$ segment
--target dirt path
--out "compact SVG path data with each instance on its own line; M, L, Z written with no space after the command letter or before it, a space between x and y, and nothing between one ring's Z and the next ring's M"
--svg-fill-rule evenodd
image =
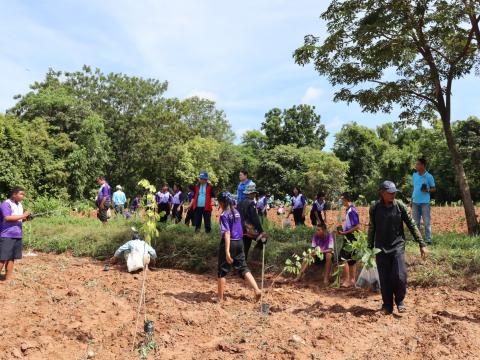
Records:
M480 359L480 294L443 288L427 289L410 289L407 297L408 313L404 315L385 316L375 311L381 306L379 295L356 290L323 289L309 283L297 285L284 285L275 289L266 299L273 311L270 316L259 316L259 305L252 302L250 293L236 278L230 277L227 286L230 297L223 307L209 301L215 290L215 278L171 270L160 270L155 272L149 272L147 302L149 317L155 321L155 339L158 349L151 359L440 359ZM130 357L133 335L133 327L142 274L133 275L114 269L103 273L101 263L92 260L61 255L43 255L27 258L18 263L16 280L10 283L0 282L0 359L86 359L88 351L94 351L94 359L138 359L138 355Z

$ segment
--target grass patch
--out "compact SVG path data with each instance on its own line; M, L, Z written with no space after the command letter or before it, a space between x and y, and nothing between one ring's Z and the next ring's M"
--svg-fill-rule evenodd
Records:
M25 225L24 245L38 251L59 253L70 252L75 256L86 256L101 259L109 258L120 245L130 239L131 233L130 226L140 226L137 220L114 219L104 226L96 219L65 216L56 216L48 218L39 218ZM418 245L408 240L406 250L410 285L428 287L445 285L457 288L470 289L480 289L480 238L460 234L448 233L434 236L434 246L430 247L430 255L428 260L422 261L419 254ZM216 271L216 259L219 243L219 234L218 225L214 225L211 234L195 233L193 228L182 225L167 224L160 226L160 236L152 241L152 246L157 250L160 266L196 272ZM272 227L266 224L269 236L266 256L267 270L277 272L282 270L286 259L295 253L300 254L309 247L313 229L305 227L294 229L283 229ZM251 249L251 255L255 254Z

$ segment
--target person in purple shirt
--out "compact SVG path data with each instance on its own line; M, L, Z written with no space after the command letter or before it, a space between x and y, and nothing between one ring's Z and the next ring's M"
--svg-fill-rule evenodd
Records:
M188 201L187 212L185 218L185 223L188 227L189 226L191 222L193 226L194 212L194 211L192 207L192 203L195 193L195 186L193 185L189 185L188 190L189 188L189 191L187 195L187 203Z
M173 204L172 213L172 220L173 218L176 224L177 224L181 222L183 214L183 210L184 196L181 186L177 184L174 184L173 190L174 194L172 200L172 206Z
M137 215L138 211L139 207L140 209L141 199L141 195L139 194L137 194L130 205L130 210L133 214Z
M342 226L342 229L337 230L337 234L345 236L345 240L340 255L341 259L345 261L344 274L344 281L342 286L345 287L355 286L356 280L356 261L352 259L353 253L345 249L345 246L349 243L356 241L355 232L359 230L360 228L359 214L353 203L353 197L350 193L346 192L342 194L342 201L346 211L345 220Z
M24 198L24 189L20 187L16 187L12 190L10 198L4 201L0 206L0 273L5 265L6 272L5 280L9 280L13 277L14 261L22 258L22 222L28 220L31 214L23 211L22 203L21 203Z
M157 206L157 210L159 214L163 214L161 218L160 217L160 222L164 223L167 222L172 206L172 202L173 198L169 190L169 186L166 184L164 184L161 191L157 192L155 195L156 202Z
M267 207L268 201L267 195L264 190L259 190L259 194L258 195L259 197L256 204L256 208L258 213L258 215L262 224L267 215L268 205Z
M306 205L306 199L302 192L298 186L293 188L293 195L291 199L291 207L286 217L287 219L293 212L294 221L296 226L303 225L305 221Z
M224 301L224 293L226 282L226 275L230 272L232 265L236 269L238 273L254 291L257 301L261 298L261 292L246 263L243 244L243 229L239 212L235 208L232 204L232 196L227 192L222 192L218 197L218 202L222 212L219 219L220 224L221 240L218 253L218 286L217 301Z
M110 205L111 201L111 189L104 176L97 177L97 182L100 187L97 197L96 204L98 208L97 217L103 224L106 224L108 220L108 209Z

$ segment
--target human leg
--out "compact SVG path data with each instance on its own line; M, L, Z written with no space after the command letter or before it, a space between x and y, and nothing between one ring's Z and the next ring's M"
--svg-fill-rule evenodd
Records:
M326 286L329 282L330 275L331 271L332 263L332 253L329 252L324 254L325 258L325 265L323 281Z
M431 219L430 204L422 204L421 209L421 213L423 220L425 231L425 240L428 244L432 244L431 233Z
M205 231L206 233L210 233L211 231L211 211L203 211L203 216L205 227Z
M392 278L392 264L391 255L382 252L376 255L376 259L379 276L383 306L386 311L391 312L393 311L393 286L391 278Z
M203 212L204 208L202 207L199 207L195 208L193 216L193 225L195 226L195 230L196 232L200 231L202 223Z
M399 251L393 254L392 265L392 276L393 292L395 299L395 304L398 306L403 305L406 293L407 287L407 274L405 260L404 251Z

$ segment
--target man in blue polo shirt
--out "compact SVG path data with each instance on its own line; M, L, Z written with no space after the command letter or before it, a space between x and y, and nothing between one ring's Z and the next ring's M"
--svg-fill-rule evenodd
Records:
M244 169L239 172L239 178L240 182L237 189L237 198L236 200L238 205L242 200L246 199L246 197L244 193L245 189L248 185L256 185L253 181L248 178L248 171Z
M430 194L436 191L434 178L426 169L426 160L423 158L419 158L416 164L416 171L412 177L413 186L412 203L412 214L418 228L420 228L421 217L423 220L425 231L425 240L428 245L432 243L431 235L430 214Z

